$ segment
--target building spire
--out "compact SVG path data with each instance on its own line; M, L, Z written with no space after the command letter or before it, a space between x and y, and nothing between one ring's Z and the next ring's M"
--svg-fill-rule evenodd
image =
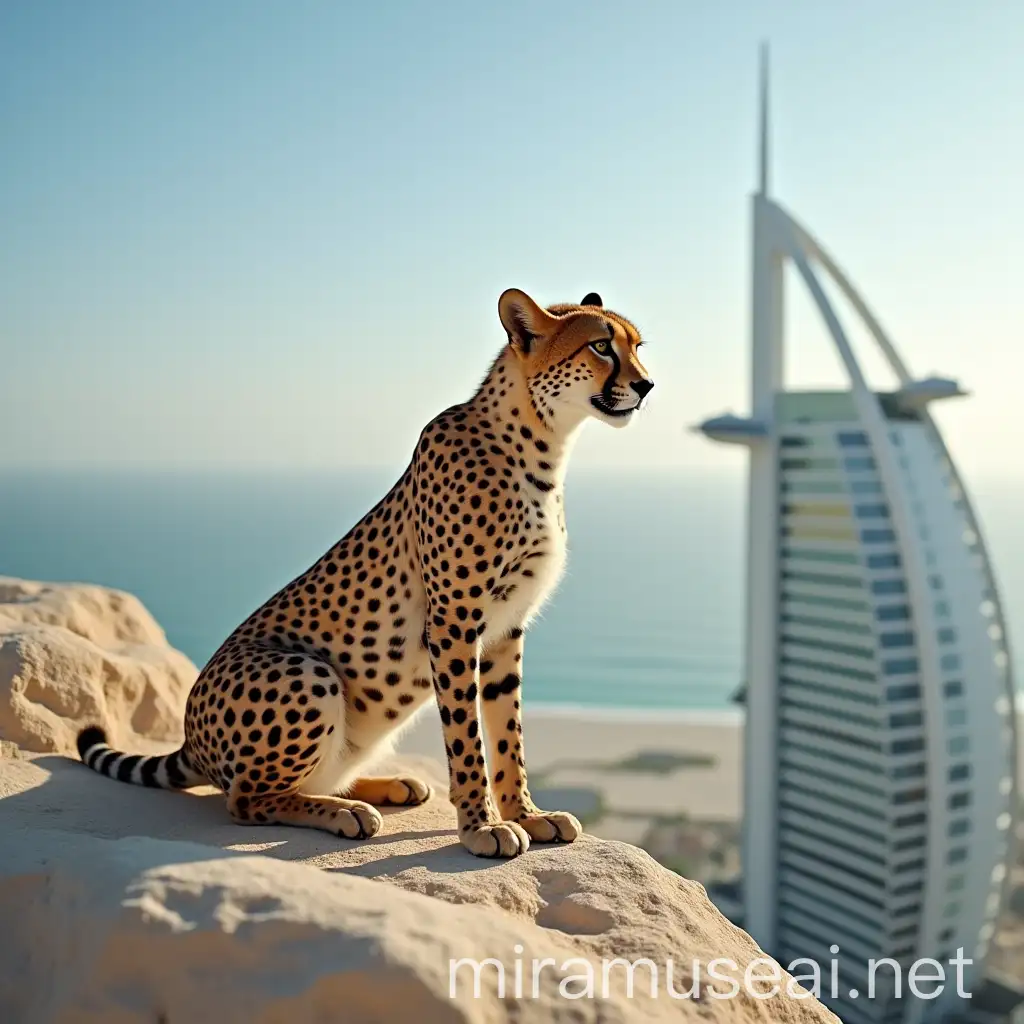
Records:
M759 164L758 191L761 196L767 195L769 180L769 55L767 42L762 42L760 48L760 74L759 99L760 103L759 118Z

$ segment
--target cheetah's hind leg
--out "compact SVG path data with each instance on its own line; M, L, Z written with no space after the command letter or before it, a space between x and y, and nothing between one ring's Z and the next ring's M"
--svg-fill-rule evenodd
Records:
M425 803L432 794L432 789L427 783L413 776L386 776L382 777L364 777L356 779L348 789L346 794L352 799L362 801L375 806L415 806Z
M378 810L362 800L331 795L338 768L336 754L343 741L344 721L338 694L341 684L329 667L315 657L238 650L233 653L243 672L248 671L251 685L240 694L231 693L231 704L223 714L233 716L229 726L237 727L235 758L223 773L227 783L228 810L234 821L241 824L277 824L319 829L349 839L366 839L378 833L384 822ZM259 657L269 658L270 673L258 662Z
M364 801L331 796L308 795L296 792L249 795L237 792L233 786L228 796L228 809L233 819L240 824L278 824L319 829L349 839L365 839L377 834L383 823L380 813Z

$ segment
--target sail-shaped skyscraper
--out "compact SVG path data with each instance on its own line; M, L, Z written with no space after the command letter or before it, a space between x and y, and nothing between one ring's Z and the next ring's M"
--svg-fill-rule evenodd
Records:
M768 194L768 64L762 56L760 182L752 197L751 413L710 418L698 428L709 438L749 448L749 519L747 563L745 797L742 898L744 927L783 965L801 956L839 965L839 997L828 1001L847 1024L936 1021L956 1009L956 985L948 984L939 999L921 1000L880 990L868 1001L868 960L889 957L906 967L923 957L947 962L961 947L974 964L964 972L967 989L980 975L1003 894L1017 794L1014 692L1006 630L988 554L967 492L930 412L933 403L965 395L953 379L914 377L862 297L811 233ZM849 380L840 390L788 391L784 384L784 283L787 264L809 293ZM870 387L823 282L826 278L844 296L899 382L885 392Z

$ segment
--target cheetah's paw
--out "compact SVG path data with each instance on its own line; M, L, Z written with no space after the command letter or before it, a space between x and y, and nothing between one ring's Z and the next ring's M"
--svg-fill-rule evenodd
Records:
M376 835L380 830L383 824L383 819L380 813L369 804L353 801L349 808L339 810L335 812L335 822L340 836L350 839L365 839Z
M427 784L418 778L409 776L395 777L388 790L387 799L389 804L397 806L416 806L424 803L432 796L432 788Z
M530 844L529 834L517 823L507 821L497 824L472 827L460 834L460 840L465 847L476 856L492 858L509 858L517 856L527 851Z
M540 842L571 843L583 833L583 827L575 816L567 812L544 812L538 811L520 816L517 821L533 840Z

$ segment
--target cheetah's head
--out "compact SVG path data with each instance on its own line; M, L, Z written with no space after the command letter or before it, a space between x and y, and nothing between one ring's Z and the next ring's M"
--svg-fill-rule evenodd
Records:
M599 295L590 292L578 305L554 305L545 310L519 289L508 289L499 298L499 315L511 349L522 369L537 412L545 420L577 423L588 415L616 426L625 426L655 385L637 356L642 340L636 327L622 316L605 309Z

